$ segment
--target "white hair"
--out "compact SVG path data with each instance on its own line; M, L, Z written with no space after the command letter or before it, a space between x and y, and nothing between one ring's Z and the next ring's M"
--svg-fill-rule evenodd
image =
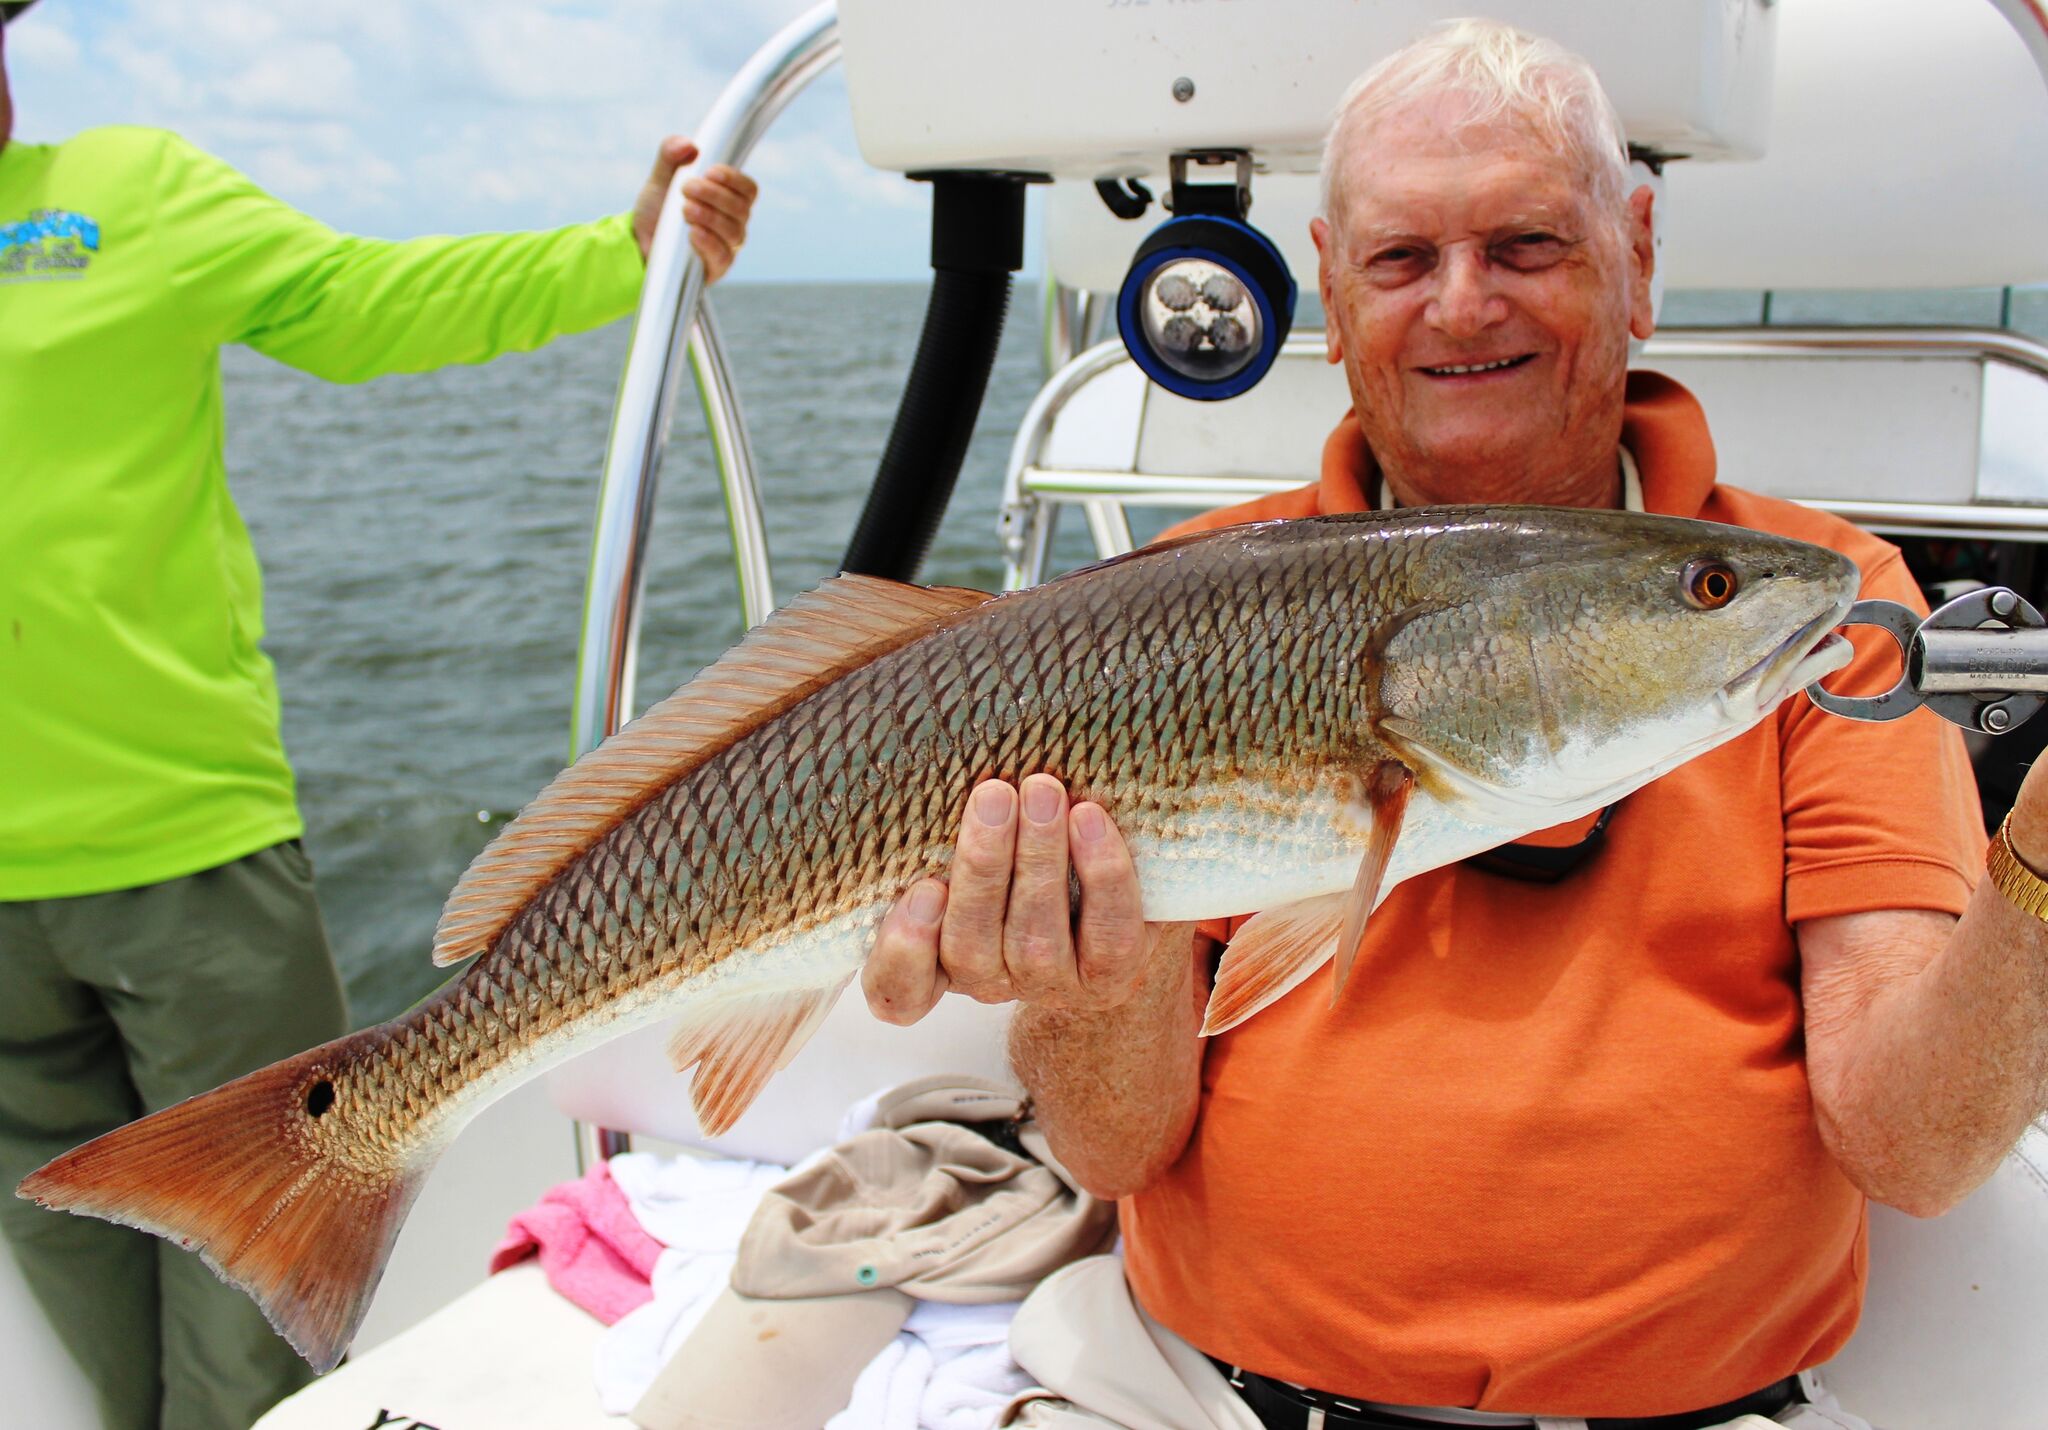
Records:
M1579 160L1588 175L1596 204L1619 220L1630 189L1629 161L1619 116L1588 61L1551 40L1529 35L1497 21L1467 18L1444 22L1373 66L1346 90L1326 138L1321 167L1321 213L1335 223L1342 155L1354 136L1412 101L1440 94L1463 95L1472 106L1461 125L1484 125L1506 118L1519 121Z

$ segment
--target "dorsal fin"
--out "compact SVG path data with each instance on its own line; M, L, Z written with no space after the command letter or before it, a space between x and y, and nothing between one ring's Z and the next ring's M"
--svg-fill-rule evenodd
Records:
M790 601L695 678L560 773L470 864L443 907L433 944L433 963L449 965L487 949L521 908L602 834L664 787L804 697L861 666L933 630L947 618L995 598L966 588L927 588L856 575L841 575Z

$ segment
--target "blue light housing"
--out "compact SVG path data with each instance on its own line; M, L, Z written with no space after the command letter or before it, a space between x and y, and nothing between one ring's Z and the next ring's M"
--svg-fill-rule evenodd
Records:
M1197 400L1220 400L1236 396L1256 384L1271 367L1291 326L1298 291L1280 251L1263 234L1240 220L1214 215L1176 217L1158 228L1140 246L1120 291L1117 310L1120 335L1132 358L1153 382L1179 395Z

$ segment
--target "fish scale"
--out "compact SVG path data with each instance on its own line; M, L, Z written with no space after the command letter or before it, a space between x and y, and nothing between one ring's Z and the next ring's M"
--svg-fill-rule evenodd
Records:
M535 940L534 917L518 921L468 977L492 988L494 960L505 959L575 993L523 1033L532 1042L560 1032L593 1002L674 974L670 959L681 944L698 950L684 976L747 947L762 922L781 917L799 885L813 896L810 918L823 921L878 883L898 889L942 868L964 793L979 778L1047 769L1063 775L1077 797L1104 801L1129 839L1144 842L1182 811L1174 794L1271 760L1309 769L1341 758L1348 766L1381 758L1382 748L1348 734L1360 724L1356 682L1332 677L1380 621L1413 598L1399 539L1312 548L1304 561L1230 563L1242 580L1214 580L1215 559L1178 562L1171 576L1138 590L1069 581L1007 599L990 620L944 633L876 662L759 730L664 792L568 870L533 909L561 938ZM763 787L799 739L823 752L818 773L779 810L762 806ZM446 990L455 1016L432 1024L491 1067L485 1046L514 1052L462 1011L471 1002L461 982ZM944 739L934 720L902 722L900 712L932 709L949 688L964 691L964 716ZM1206 768L1187 756L1187 730L1209 731L1220 702L1226 737ZM672 900L680 913L649 939L619 907ZM658 868L671 848L686 852L677 875L635 883L622 870ZM865 798L902 766L924 773L887 802ZM852 827L828 836L834 805L853 809ZM1060 699L1082 674L1092 694L1074 703ZM629 847L636 837L660 856L635 860ZM884 733L903 753L899 764L877 747ZM1026 705L1053 712L1052 720L1026 718ZM866 790L846 788L853 770L865 775ZM1335 590L1370 593L1338 605ZM1316 707L1302 703L1309 687L1325 696ZM715 843L703 831L739 831Z
M346 1349L410 1201L441 1147L489 1100L593 1042L662 1016L680 1019L672 1053L696 1069L691 1091L706 1131L722 1131L798 1048L864 959L882 915L903 888L944 870L975 783L1045 771L1109 812L1129 845L1147 918L1176 921L1250 913L1219 966L1204 1030L1223 1031L1298 985L1401 879L1594 808L1752 724L1832 661L1823 638L1856 594L1854 566L1818 548L1691 521L1538 508L1446 508L1263 524L1173 542L998 599L845 577L797 600L688 685L558 777L477 859L451 896L435 940L437 961L471 960L443 989L401 1018L298 1055L77 1148L25 1180L23 1195L176 1238L252 1294L281 1332L323 1370ZM1707 561L1745 588L1725 609L1703 607L1687 581Z

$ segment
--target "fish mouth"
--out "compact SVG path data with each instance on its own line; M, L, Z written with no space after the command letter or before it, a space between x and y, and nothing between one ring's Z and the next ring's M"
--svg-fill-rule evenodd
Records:
M1772 711L1784 698L1848 664L1853 657L1853 647L1835 629L1846 616L1853 598L1847 598L1803 625L1760 660L1724 686L1718 695L1724 708L1734 709L1749 705L1759 717Z

